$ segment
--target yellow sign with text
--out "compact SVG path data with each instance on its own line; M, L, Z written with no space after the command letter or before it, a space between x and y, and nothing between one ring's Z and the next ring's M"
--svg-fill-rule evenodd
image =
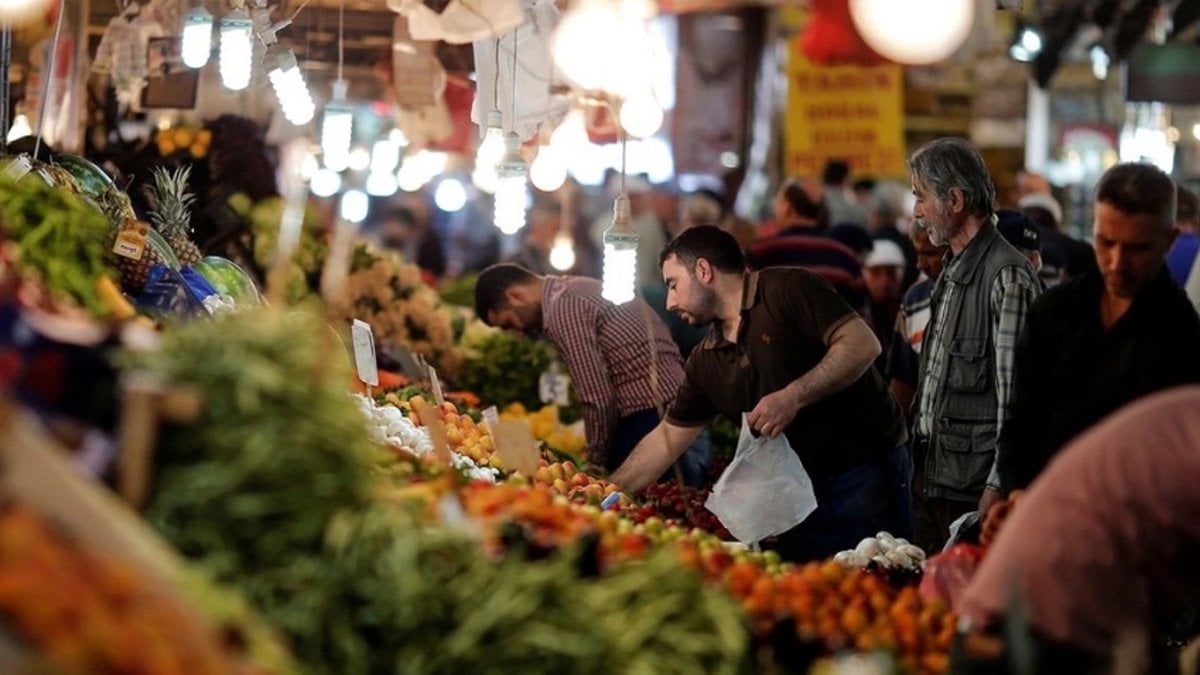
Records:
M903 74L901 65L890 64L870 67L848 66L821 66L808 61L799 50L798 41L793 41L789 61L788 107L786 117L786 171L793 176L819 177L827 159L847 160L856 176L903 178L906 174L903 120Z

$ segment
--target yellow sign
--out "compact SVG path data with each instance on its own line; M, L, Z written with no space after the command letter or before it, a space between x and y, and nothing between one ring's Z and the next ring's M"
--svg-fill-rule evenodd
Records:
M785 166L789 175L819 177L827 159L847 160L855 176L903 178L906 174L903 120L903 75L901 66L892 64L870 67L848 66L821 66L808 61L799 50L798 41L794 40L789 58L789 77Z

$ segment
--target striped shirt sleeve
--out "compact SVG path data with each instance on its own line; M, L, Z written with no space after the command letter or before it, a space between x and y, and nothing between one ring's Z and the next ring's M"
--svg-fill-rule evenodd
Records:
M1014 360L1017 340L1024 325L1029 308L1041 292L1041 285L1029 268L1014 266L1003 269L994 283L991 294L996 373L995 381L998 405L997 416L997 439L1008 418L1013 389ZM999 487L998 474L994 465L988 480L988 486Z
M609 443L618 418L617 398L609 374L610 370L600 344L599 332L604 319L602 308L586 299L564 294L554 312L556 340L561 346L559 352L573 379L574 386L582 404L587 442L587 458L593 462L602 462L607 455Z

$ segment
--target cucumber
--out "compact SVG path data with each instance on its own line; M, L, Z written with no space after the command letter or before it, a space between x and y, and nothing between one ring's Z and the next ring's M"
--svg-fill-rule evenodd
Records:
M114 185L112 179L101 169L93 163L81 157L64 154L60 154L55 157L54 163L73 175L78 182L84 193L93 198L97 198Z

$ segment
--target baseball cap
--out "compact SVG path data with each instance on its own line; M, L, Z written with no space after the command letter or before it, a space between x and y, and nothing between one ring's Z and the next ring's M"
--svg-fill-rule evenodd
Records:
M865 267L870 268L874 267L891 266L902 267L906 266L906 259L902 250L896 243L885 239L875 239L872 248L865 261Z
M1029 250L1040 250L1040 235L1038 229L1030 218L1020 211L1004 209L996 212L997 218L997 228L1004 239L1018 249Z

